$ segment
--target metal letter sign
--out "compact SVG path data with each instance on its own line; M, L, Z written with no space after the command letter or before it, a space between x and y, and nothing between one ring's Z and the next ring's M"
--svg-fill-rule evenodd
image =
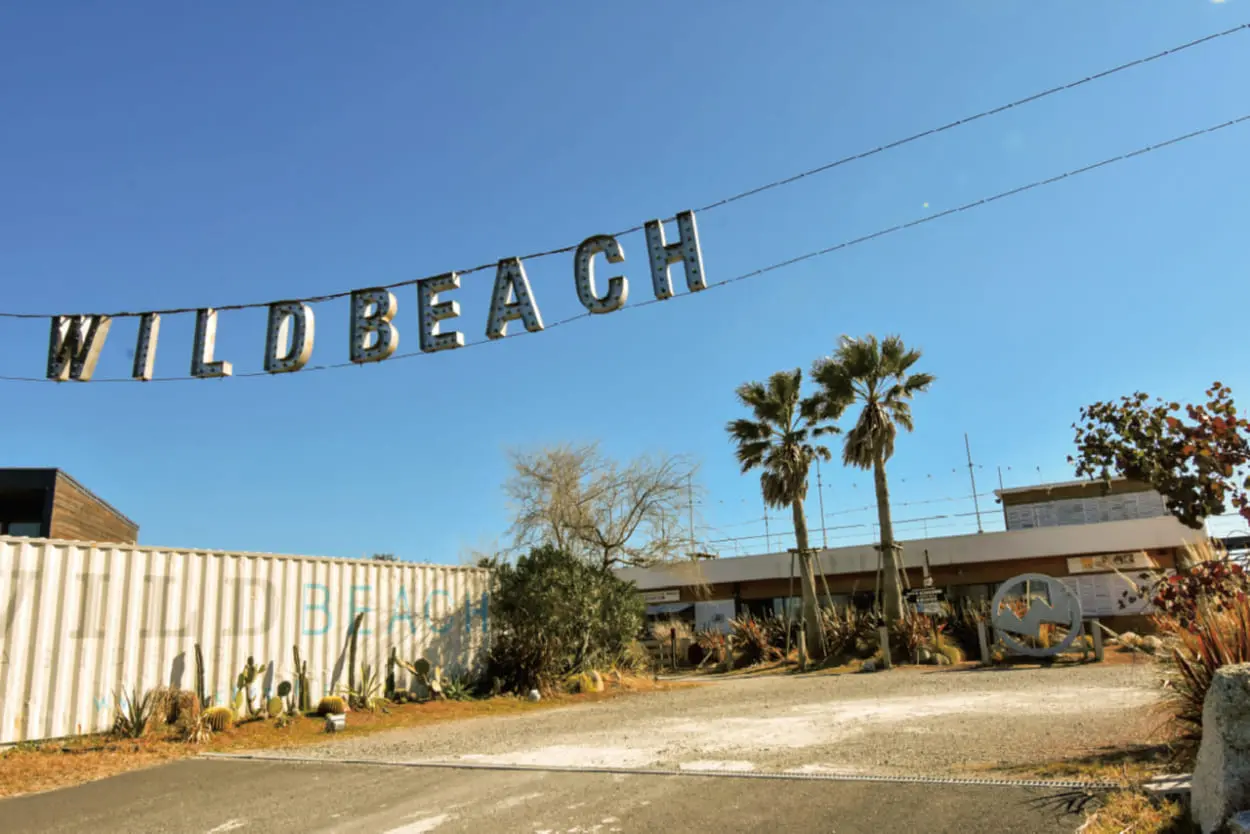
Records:
M395 356L400 334L396 323L397 301L392 290L403 285L417 287L420 353L429 353L466 347L465 335L450 326L461 315L460 302L440 297L460 288L460 275L453 271L432 277L400 281L389 285L267 304L238 304L220 308L232 311L264 306L269 308L263 368L266 373L291 373L306 368L313 352L315 329L313 304L350 296L349 359L356 364L379 362ZM190 378L218 378L232 376L232 362L215 358L218 312L215 308L177 309L52 317L46 379L90 381L114 317L139 319L130 378L140 381L154 380L156 354L162 314L196 313ZM684 210L668 221L652 219L631 231L644 231L653 288L657 301L674 297L671 266L682 264L689 293L708 288L694 211ZM624 248L614 235L599 234L588 237L580 245L527 256L528 261L573 250L574 285L579 303L590 313L598 315L622 310L629 297L629 282L624 274L607 277L605 288L596 284L595 259L600 255L607 264L624 263ZM486 337L492 341L506 337L511 321L520 321L527 332L538 333L545 327L522 257L499 259L487 317ZM675 225L677 238L669 242L665 222Z
M991 622L998 636L1011 651L1030 657L1047 657L1056 656L1067 650L1082 632L1082 612L1079 599L1062 581L1043 574L1031 573L1019 575L1001 584L991 603ZM1063 640L1047 648L1029 646L1012 636L1040 638L1040 627L1044 622L1064 626L1068 631ZM1009 596L1022 596L1025 610L1022 617L1010 605L1003 605ZM1023 593L1011 594L1016 589L1020 589Z

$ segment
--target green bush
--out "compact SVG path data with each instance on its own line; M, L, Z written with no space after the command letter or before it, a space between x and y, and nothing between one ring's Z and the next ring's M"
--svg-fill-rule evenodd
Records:
M533 550L512 564L499 564L494 571L494 585L491 601L491 642L486 679L499 679L507 691L526 692L533 688L550 689L572 674L612 665L629 653L630 645L643 626L645 604L633 584L616 578L610 570L585 562L554 547L544 546Z

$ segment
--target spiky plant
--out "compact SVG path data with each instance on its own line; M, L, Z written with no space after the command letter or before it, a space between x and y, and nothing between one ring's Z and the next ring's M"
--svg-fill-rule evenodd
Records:
M344 714L347 710L347 702L343 697L336 695L330 695L322 698L319 702L316 710L317 714L322 716L329 715Z
M130 693L120 690L117 697L117 711L113 727L114 735L125 738L140 738L146 733L153 716L153 708L155 700L151 691L141 693L137 688Z
M899 336L888 336L881 341L870 335L862 338L842 337L833 355L819 360L813 365L812 374L820 389L815 398L818 404L817 412L822 419L837 420L857 402L863 406L854 426L844 434L843 460L845 464L874 472L884 583L884 616L891 624L904 616L903 597L890 510L886 464L892 457L899 427L910 432L914 427L910 406L914 395L928 390L935 377L926 373L912 373L912 369L921 357L921 351L907 348Z
M376 711L384 707L386 702L382 695L382 682L372 665L364 662L360 668L360 674L354 683L340 689L339 694L346 698L348 704L353 710Z
M1211 605L1200 605L1186 627L1171 619L1162 620L1164 628L1179 637L1180 645L1172 651L1177 674L1172 699L1174 717L1181 730L1182 744L1179 749L1183 757L1192 758L1201 739L1203 706L1216 671L1223 666L1250 662L1250 599L1243 597L1225 604L1220 610Z
M782 653L772 646L768 633L757 619L747 614L747 616L730 620L736 664L749 666L779 659Z
M207 726L214 732L223 732L231 726L235 719L234 711L230 708L225 706L216 706L204 711L202 717Z
M818 434L836 431L833 426L822 425L817 401L801 397L802 370L775 372L766 383L748 381L735 391L740 403L751 411L751 417L730 421L726 426L743 474L758 468L763 501L769 507L790 509L802 572L803 619L809 651L816 651L821 645L822 638L818 613L814 568L804 508L810 467L817 459L830 460L829 449L811 440Z

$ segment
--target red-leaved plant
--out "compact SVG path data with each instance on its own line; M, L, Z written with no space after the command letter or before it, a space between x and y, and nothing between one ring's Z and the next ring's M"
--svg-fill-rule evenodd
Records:
M1174 718L1181 730L1179 752L1184 759L1192 760L1202 736L1202 715L1205 699L1215 673L1221 666L1250 662L1250 601L1243 592L1217 607L1200 602L1185 625L1174 617L1160 616L1156 619L1162 629L1175 635L1181 644L1172 651L1177 673L1173 698Z

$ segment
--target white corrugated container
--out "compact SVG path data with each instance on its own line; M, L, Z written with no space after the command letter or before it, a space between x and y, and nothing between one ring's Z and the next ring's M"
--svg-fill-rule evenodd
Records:
M118 693L164 686L195 690L195 644L201 644L207 692L219 703L230 703L236 677L250 656L268 665L259 689L275 691L279 681L295 679L293 646L307 663L313 701L347 681L347 636L354 614L364 612L356 663L371 663L381 677L392 645L408 661L423 656L449 670L476 668L487 643L489 575L484 569L251 553L168 549L0 536L0 744L103 731L112 727ZM408 676L397 671L402 686Z

